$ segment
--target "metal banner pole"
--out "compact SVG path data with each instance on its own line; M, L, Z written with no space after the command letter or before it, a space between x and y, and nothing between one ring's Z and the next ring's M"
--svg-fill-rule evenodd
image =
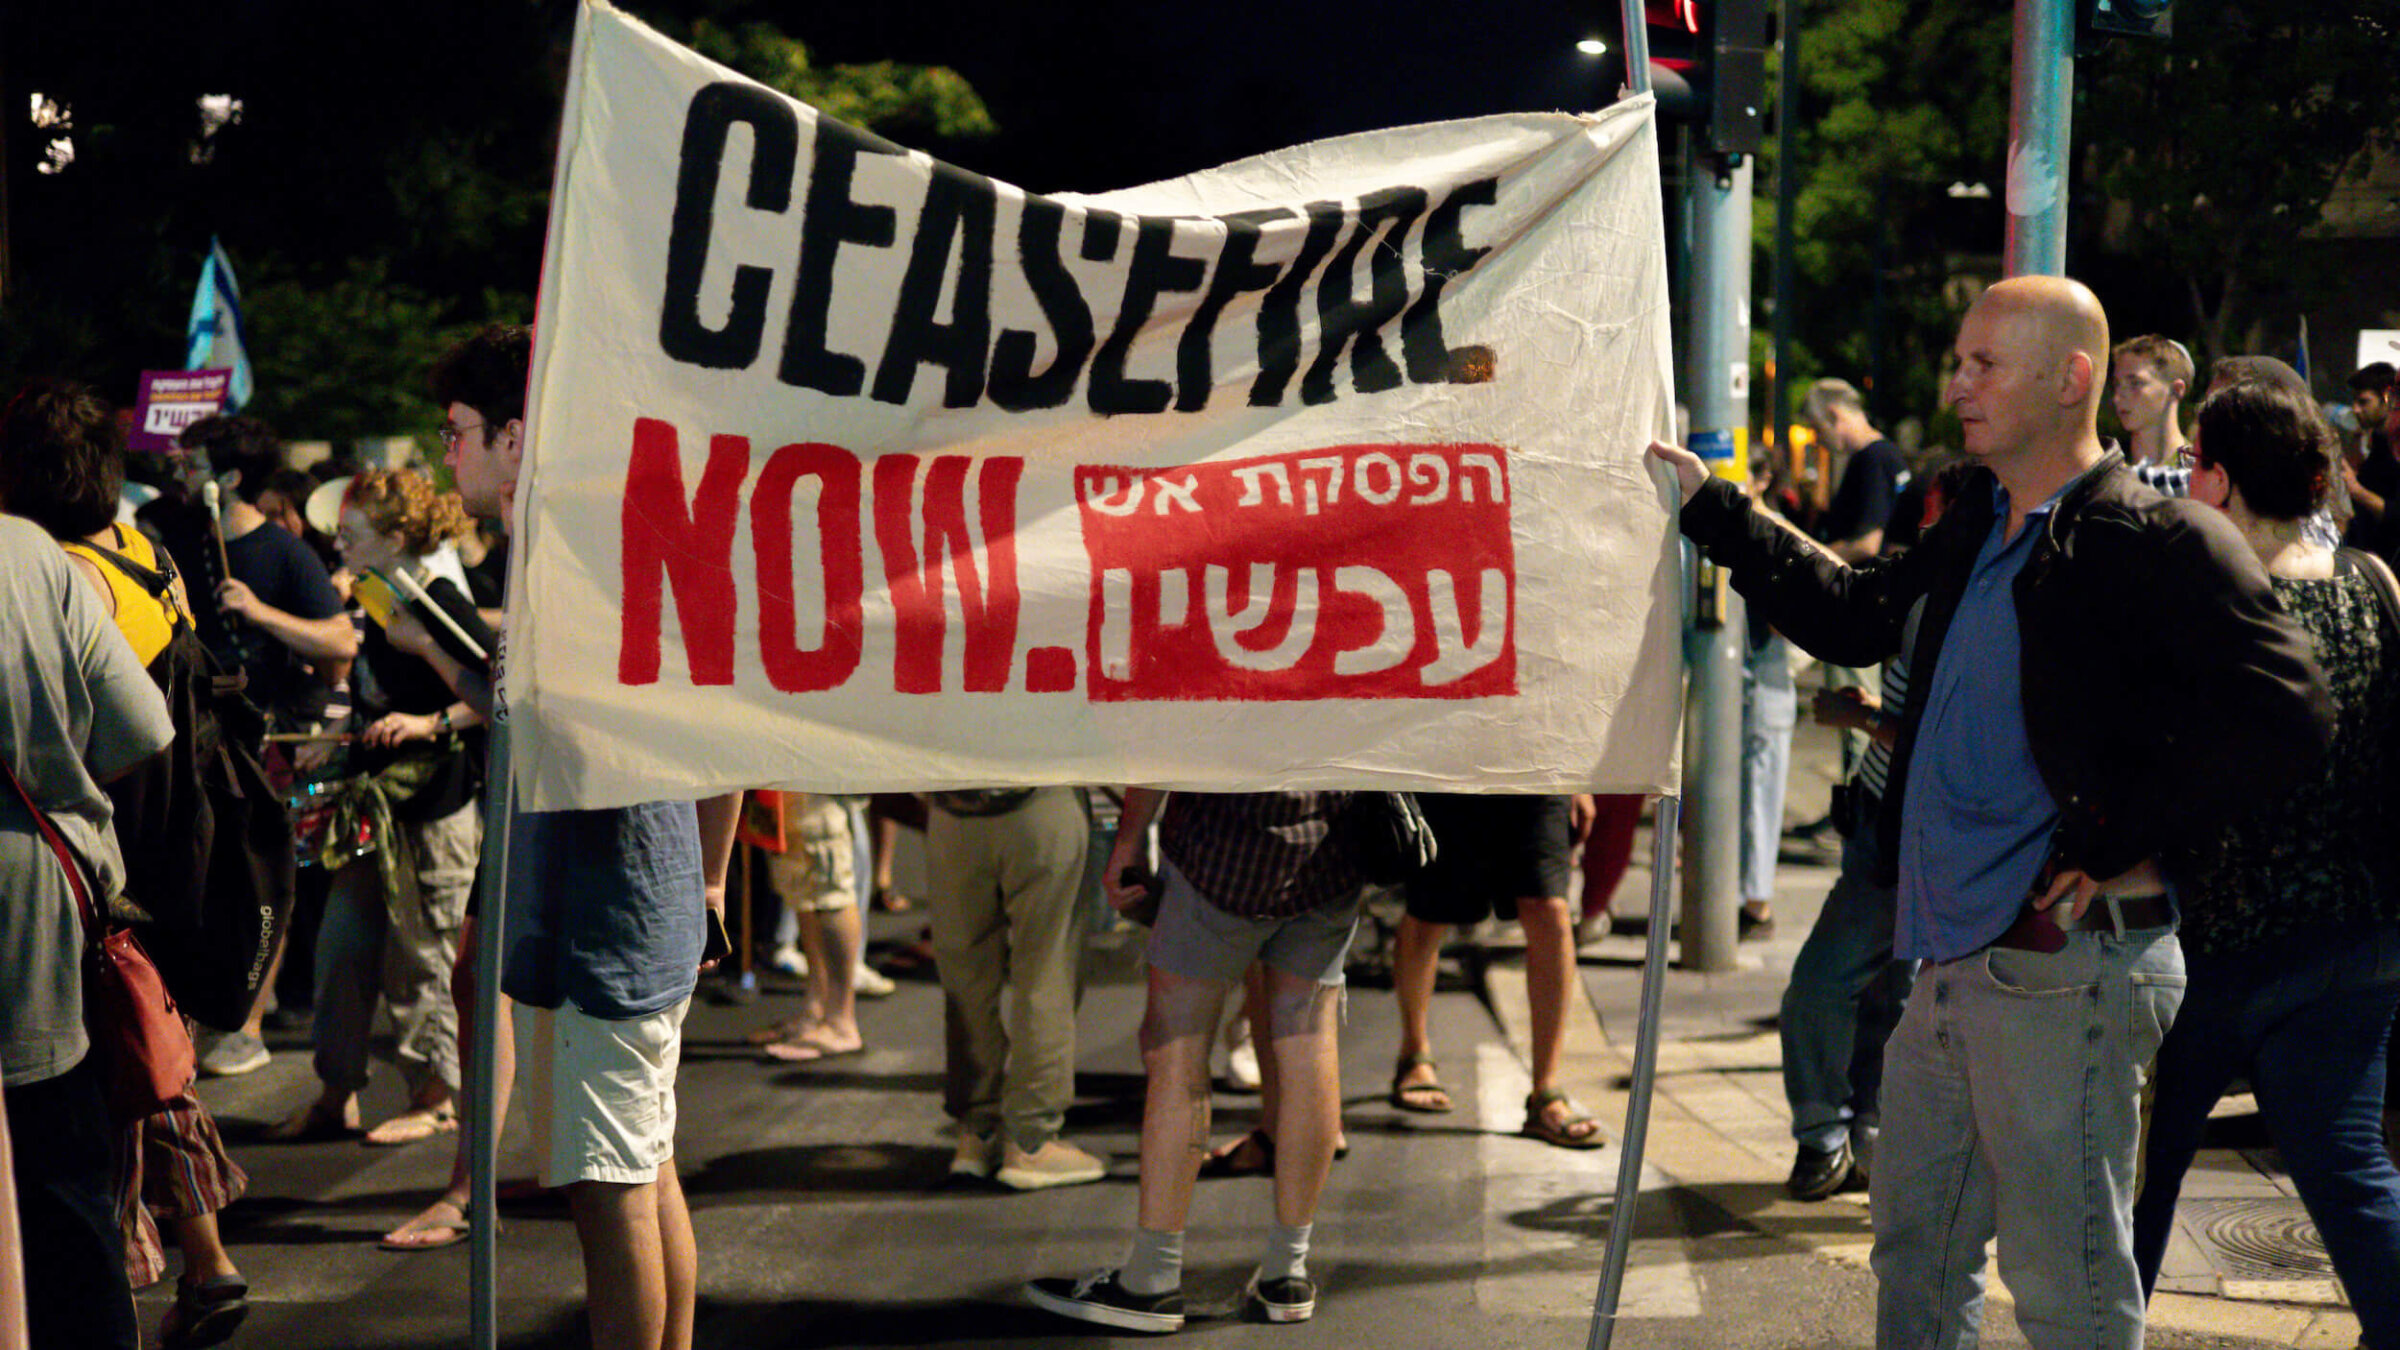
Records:
M1628 92L1635 95L1650 93L1652 89L1645 8L1641 0L1624 0L1622 7L1622 25L1625 50L1624 57Z
M1611 1211L1610 1232L1587 1343L1589 1350L1607 1350L1610 1344L1633 1230L1651 1091L1673 901L1672 873L1681 804L1677 796L1663 795L1657 799L1653 834L1653 877L1641 1013L1626 1123L1623 1131L1617 1192ZM1628 91L1637 95L1652 91L1644 0L1622 0L1622 24Z
M486 789L504 792L506 802L497 839L487 838L487 884L476 926L475 1036L468 1088L470 1187L468 1204L470 1259L470 1346L475 1350L497 1350L496 1282L498 1220L496 1186L498 1132L494 1106L497 1095L497 1039L513 1030L498 1026L506 881L508 876L510 823L515 819L515 792L512 775Z
M1587 1343L1588 1350L1609 1350L1618 1309L1621 1287L1635 1231L1644 1149L1656 1073L1671 923L1675 853L1679 830L1680 798L1663 794L1656 801L1653 841L1653 880L1640 1009L1615 1197L1611 1209L1607 1249Z

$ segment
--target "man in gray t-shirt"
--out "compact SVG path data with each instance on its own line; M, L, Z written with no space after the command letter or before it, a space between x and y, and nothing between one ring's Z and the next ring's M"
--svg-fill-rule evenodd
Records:
M139 1345L114 1210L114 1126L107 1116L82 1023L80 919L64 868L12 787L0 784L0 1082L4 1080L32 1343L131 1347ZM100 783L165 747L174 734L164 699L104 612L93 588L75 576L60 546L30 522L0 518L0 758L66 842L102 902L122 885L123 864Z

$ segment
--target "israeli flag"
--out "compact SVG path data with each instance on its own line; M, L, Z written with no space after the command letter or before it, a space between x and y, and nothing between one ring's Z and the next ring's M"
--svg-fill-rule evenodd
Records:
M252 367L243 341L238 283L220 242L212 236L210 252L204 263L187 324L186 370L230 368L231 372L225 411L236 411L250 401L253 391Z

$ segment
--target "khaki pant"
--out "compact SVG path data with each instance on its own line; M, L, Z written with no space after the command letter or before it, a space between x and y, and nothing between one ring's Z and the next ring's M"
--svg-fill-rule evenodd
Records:
M928 890L937 967L945 991L947 1043L945 1107L953 1117L982 1134L1003 1123L1019 1149L1035 1150L1059 1133L1073 1093L1078 964L1083 927L1079 902L1089 838L1088 817L1075 789L1044 788L1011 813L965 819L934 808L927 827Z
M332 881L317 944L315 971L315 1070L328 1087L355 1093L368 1083L370 1040L378 996L387 1004L394 1026L397 1059L412 1096L437 1084L456 1092L460 1084L456 1010L448 987L478 859L483 826L481 804L472 802L450 815L427 823L400 823L385 846L395 848L400 894L386 895L375 857L360 858L341 868Z

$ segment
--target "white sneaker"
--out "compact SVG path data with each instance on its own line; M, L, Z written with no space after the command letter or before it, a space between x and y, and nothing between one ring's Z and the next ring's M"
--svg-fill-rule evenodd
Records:
M769 958L769 966L798 979L806 979L809 967L805 957L794 945L787 944L777 948Z
M243 1075L265 1067L272 1060L269 1048L258 1038L238 1030L224 1033L206 1031L194 1038L199 1048L196 1067L202 1076L227 1077Z
M896 992L897 985L891 978L869 966L860 966L854 974L854 993L860 997L874 999L889 997Z
M1053 1138L1031 1153L1019 1149L1011 1138L1002 1140L1002 1161L995 1177L1001 1184L1020 1191L1096 1182L1106 1177L1106 1165L1101 1159L1062 1139Z

